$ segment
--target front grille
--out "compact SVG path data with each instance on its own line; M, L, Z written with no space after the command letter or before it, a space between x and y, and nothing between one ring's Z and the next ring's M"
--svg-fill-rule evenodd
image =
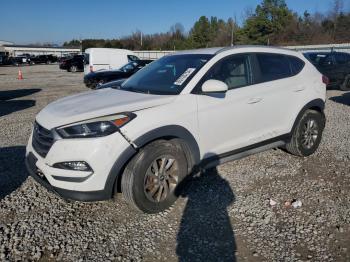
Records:
M32 145L34 149L40 156L45 157L54 143L54 139L51 131L46 129L38 124L36 121L34 124L33 138L32 141Z

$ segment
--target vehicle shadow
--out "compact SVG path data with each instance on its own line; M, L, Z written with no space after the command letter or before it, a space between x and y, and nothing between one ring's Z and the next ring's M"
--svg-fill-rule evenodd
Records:
M39 92L43 89L35 88L33 89L28 89L10 90L0 91L0 101L4 101L13 99L26 96L31 95L35 93Z
M177 194L188 198L186 206L183 213L177 237L177 245L176 252L180 262L187 261L236 261L236 243L234 234L227 208L235 201L235 196L230 187L228 182L220 176L216 168L212 168L186 179L179 187L180 188Z
M341 94L343 95L331 97L330 100L335 102L338 103L350 106L350 92L346 93Z
M19 111L35 106L36 102L35 100L12 100L10 101L0 101L0 117L10 114L14 112Z
M41 91L43 89L35 88L33 89L28 89L10 90L0 91L0 117L10 114L14 112L19 111L35 106L36 103L35 100L12 100L14 99L22 97L28 96Z
M0 200L10 194L22 185L23 182L27 179L28 175L24 164L25 152L25 146L16 146L10 147L0 148Z

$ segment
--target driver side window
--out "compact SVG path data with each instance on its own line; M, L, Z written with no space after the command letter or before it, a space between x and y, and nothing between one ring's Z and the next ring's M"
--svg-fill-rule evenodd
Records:
M233 89L250 85L252 83L251 78L249 57L247 53L242 55L234 55L223 59L213 66L208 73L206 80L212 79L217 80L224 82L228 85L228 89Z

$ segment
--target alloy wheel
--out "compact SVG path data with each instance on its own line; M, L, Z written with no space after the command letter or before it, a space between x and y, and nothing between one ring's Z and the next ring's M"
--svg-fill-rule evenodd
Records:
M150 201L158 203L163 201L173 192L177 185L179 180L179 170L177 161L172 157L168 155L162 156L154 160L148 169L144 181L144 191L147 197Z
M301 142L302 142L303 147L307 149L311 149L315 144L317 140L319 134L319 130L318 125L314 119L309 119L305 124L303 129Z

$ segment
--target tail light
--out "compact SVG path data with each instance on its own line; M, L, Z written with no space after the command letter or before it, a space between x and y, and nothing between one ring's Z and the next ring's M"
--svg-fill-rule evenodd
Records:
M323 75L322 78L322 82L326 85L328 86L330 82L328 77Z
M90 66L90 72L93 72L93 66Z

